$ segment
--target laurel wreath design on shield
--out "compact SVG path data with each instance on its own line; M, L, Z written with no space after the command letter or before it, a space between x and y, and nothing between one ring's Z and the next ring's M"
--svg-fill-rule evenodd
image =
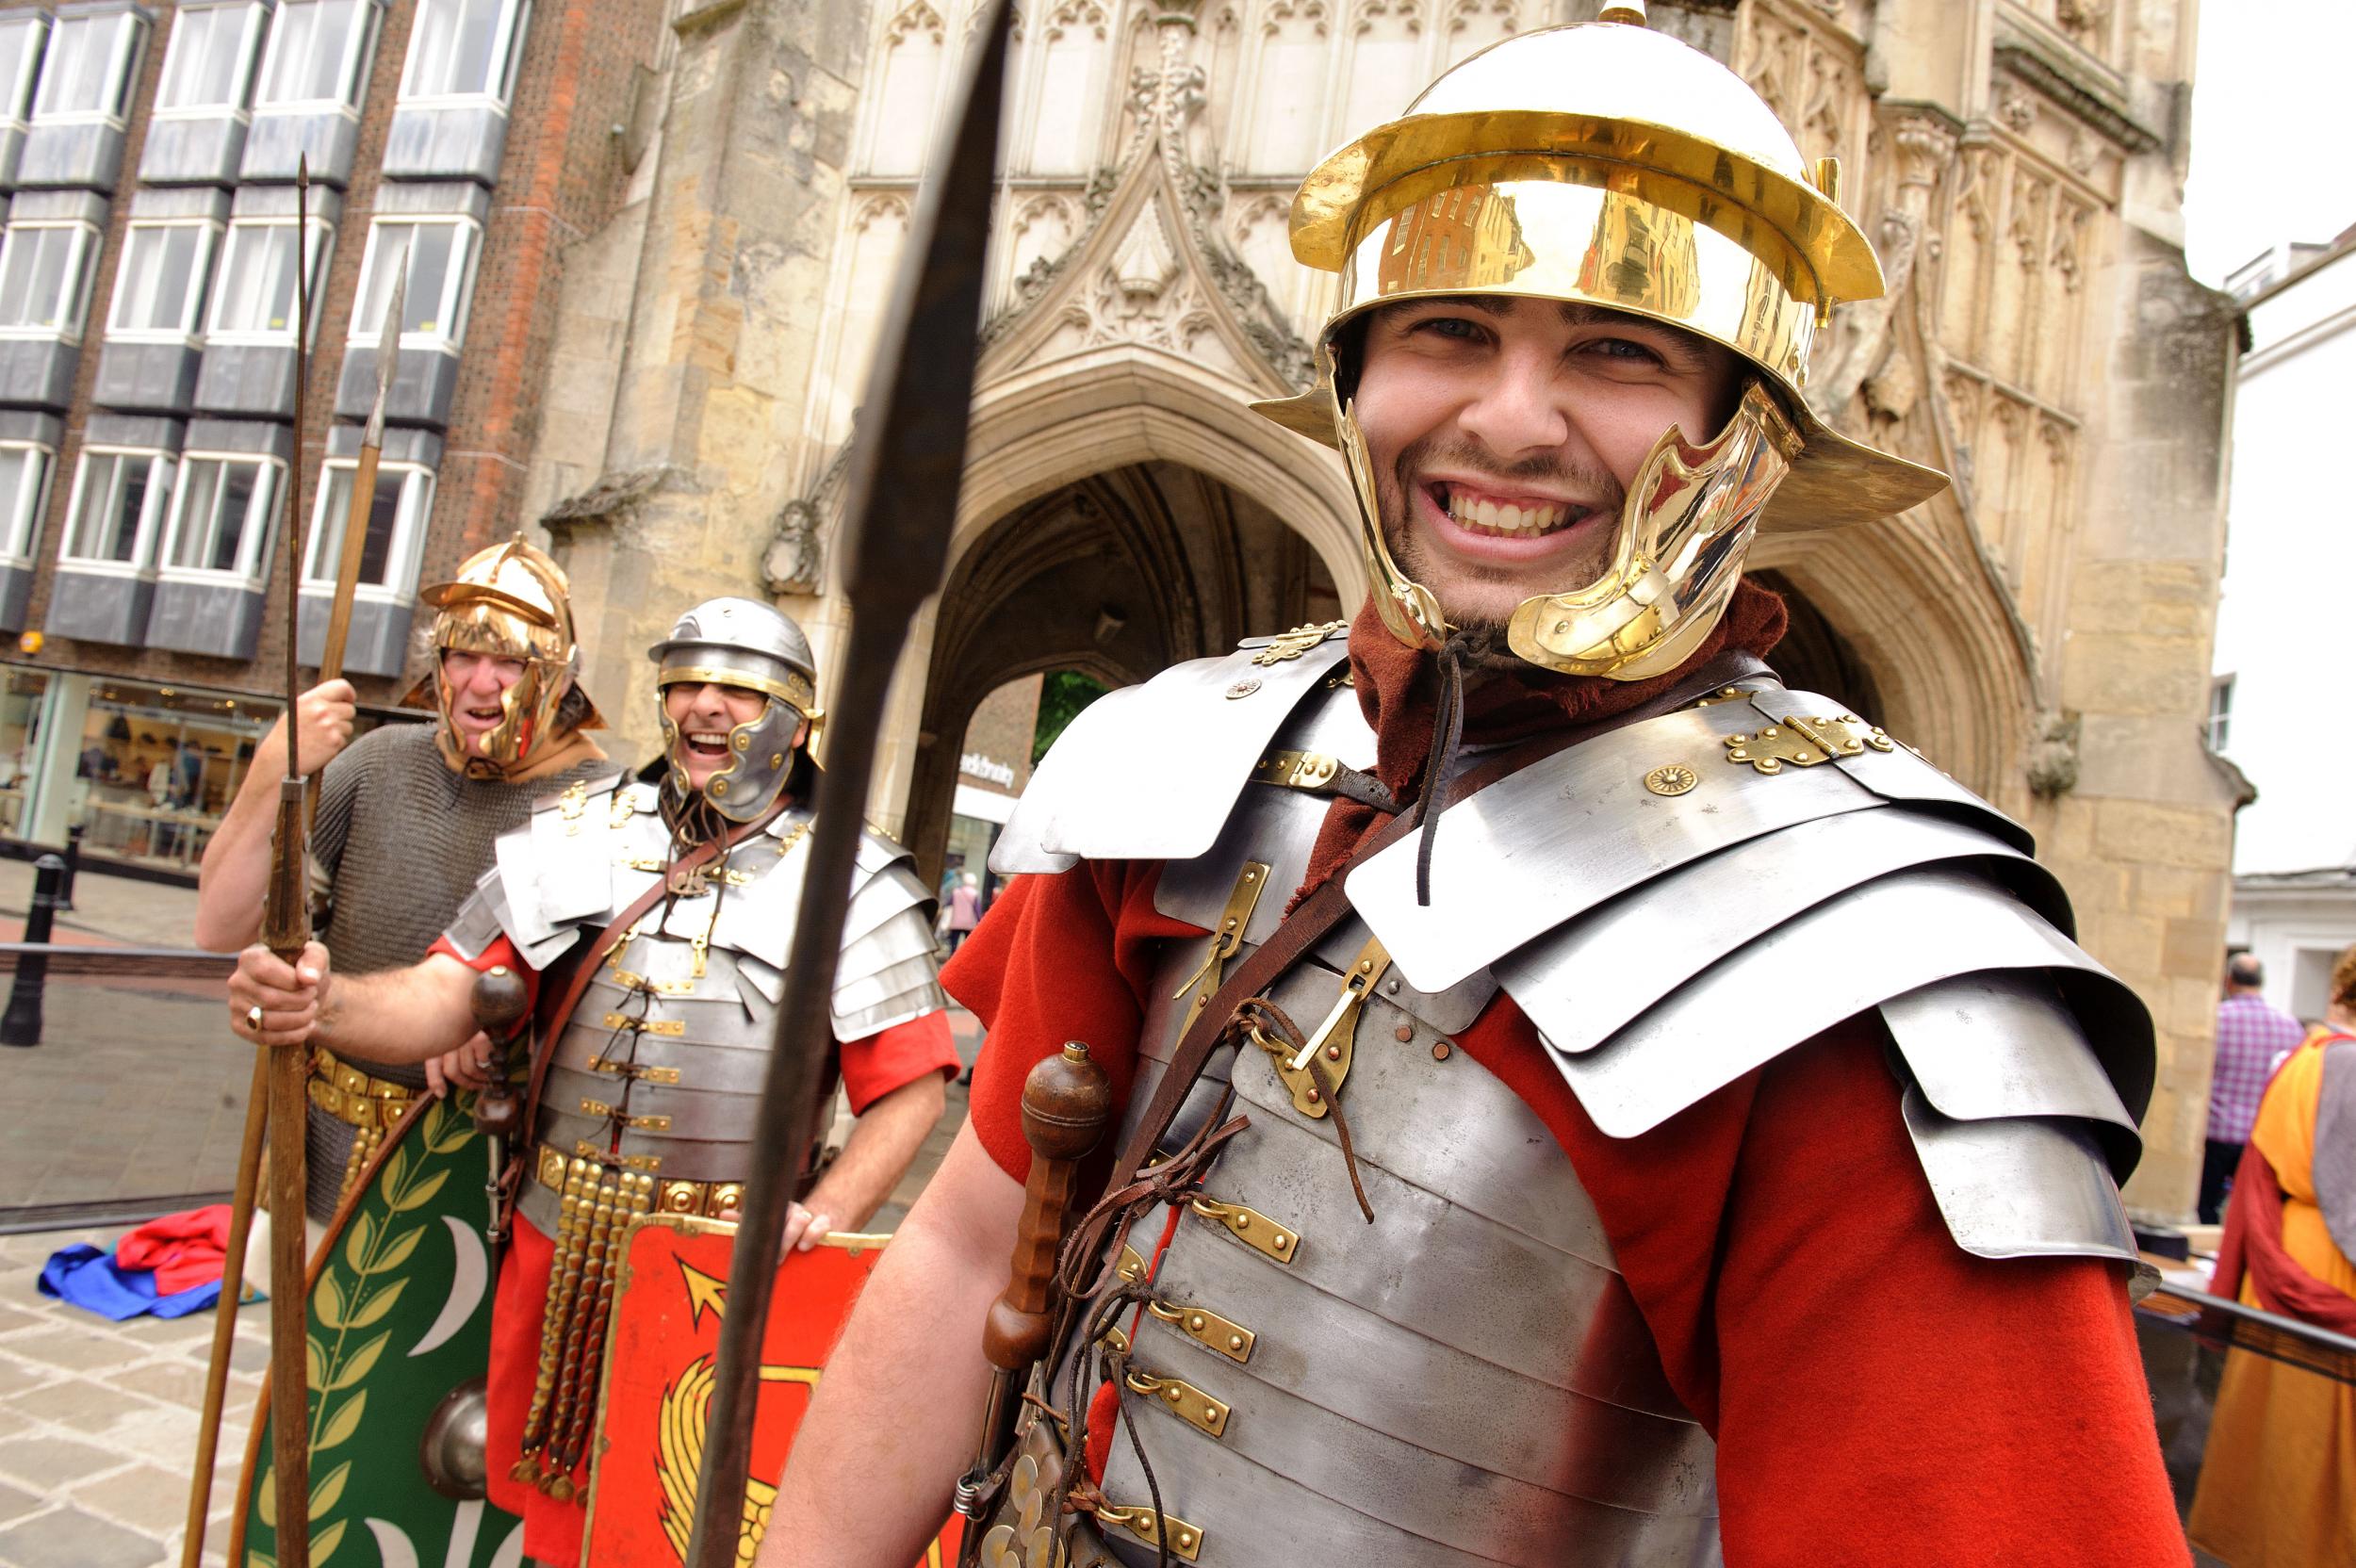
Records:
M373 1190L387 1209L382 1220L365 1205L354 1215L312 1290L309 1312L315 1327L305 1342L306 1379L311 1399L310 1450L315 1460L347 1443L360 1430L368 1391L359 1386L386 1351L391 1330L368 1332L395 1308L409 1280L400 1272L432 1228L427 1221L397 1222L431 1202L454 1171L428 1169L433 1160L457 1153L472 1136L471 1094L431 1102L417 1131L424 1145L422 1156L414 1159L407 1140L393 1150ZM348 1457L315 1478L310 1493L310 1562L324 1565L340 1544L352 1521L332 1517L346 1490L353 1461ZM266 1468L254 1492L260 1521L275 1531L274 1466ZM246 1568L276 1568L274 1555L249 1549Z

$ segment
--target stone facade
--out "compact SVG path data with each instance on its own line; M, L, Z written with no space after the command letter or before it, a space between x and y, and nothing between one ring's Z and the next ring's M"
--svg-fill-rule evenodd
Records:
M2160 1216L2185 1213L2197 1174L2235 786L2201 746L2221 537L2221 433L2234 343L2231 308L2184 272L2179 196L2193 49L2192 0L1661 0L1653 23L1717 55L1759 88L1810 155L1840 155L1846 201L1884 255L1890 298L1842 309L1815 364L1811 393L1842 427L1955 474L1953 493L1883 527L1777 541L1757 560L1807 602L1808 664L1862 672L1888 725L2031 825L2077 903L2088 946L2151 1000L2161 1029L2161 1079L2131 1200ZM1323 296L1284 238L1292 186L1345 132L1395 113L1445 65L1513 31L1593 14L1588 0L1029 0L1020 9L980 381L948 588L914 629L882 737L874 814L937 856L968 717L999 682L1055 666L1119 682L1289 621L1348 613L1364 593L1339 465L1240 406L1300 383ZM594 611L592 681L627 727L644 707L642 646L685 599L764 583L810 628L824 663L846 613L827 577L844 454L926 148L969 41L969 0L800 6L777 0L699 0L678 14L627 136L643 143L614 218L567 248L526 509L546 518Z

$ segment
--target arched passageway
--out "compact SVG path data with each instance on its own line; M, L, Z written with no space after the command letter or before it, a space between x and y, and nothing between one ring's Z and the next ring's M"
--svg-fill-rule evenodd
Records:
M1021 503L991 523L959 556L936 612L906 833L928 874L937 876L955 803L969 721L984 699L1010 681L1054 670L1076 670L1109 687L1142 680L1172 663L1226 651L1242 638L1344 614L1333 579L1308 540L1265 506L1200 468L1153 458L1092 473Z

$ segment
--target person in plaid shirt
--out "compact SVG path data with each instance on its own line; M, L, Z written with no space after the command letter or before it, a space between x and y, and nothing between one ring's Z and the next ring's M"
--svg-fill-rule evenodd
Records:
M2203 1223L2217 1223L2275 1061L2299 1045L2306 1032L2296 1018L2266 1002L2261 993L2264 968L2253 954L2234 954L2228 962L2225 993L2217 1011L2216 1054L2198 1214Z

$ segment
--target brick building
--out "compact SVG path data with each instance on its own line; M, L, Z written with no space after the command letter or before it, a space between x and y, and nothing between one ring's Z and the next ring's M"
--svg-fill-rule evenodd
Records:
M0 10L0 629L10 641L0 714L0 831L48 843L82 823L94 852L186 864L283 697L287 523L295 459L297 274L311 291L308 410L299 447L304 515L300 653L317 659L394 273L405 272L405 303L347 666L371 705L398 700L420 586L517 526L520 485L535 440L561 247L607 220L628 185L633 96L666 39L663 0L194 0L174 6L74 0ZM307 159L309 227L298 235L296 172Z

